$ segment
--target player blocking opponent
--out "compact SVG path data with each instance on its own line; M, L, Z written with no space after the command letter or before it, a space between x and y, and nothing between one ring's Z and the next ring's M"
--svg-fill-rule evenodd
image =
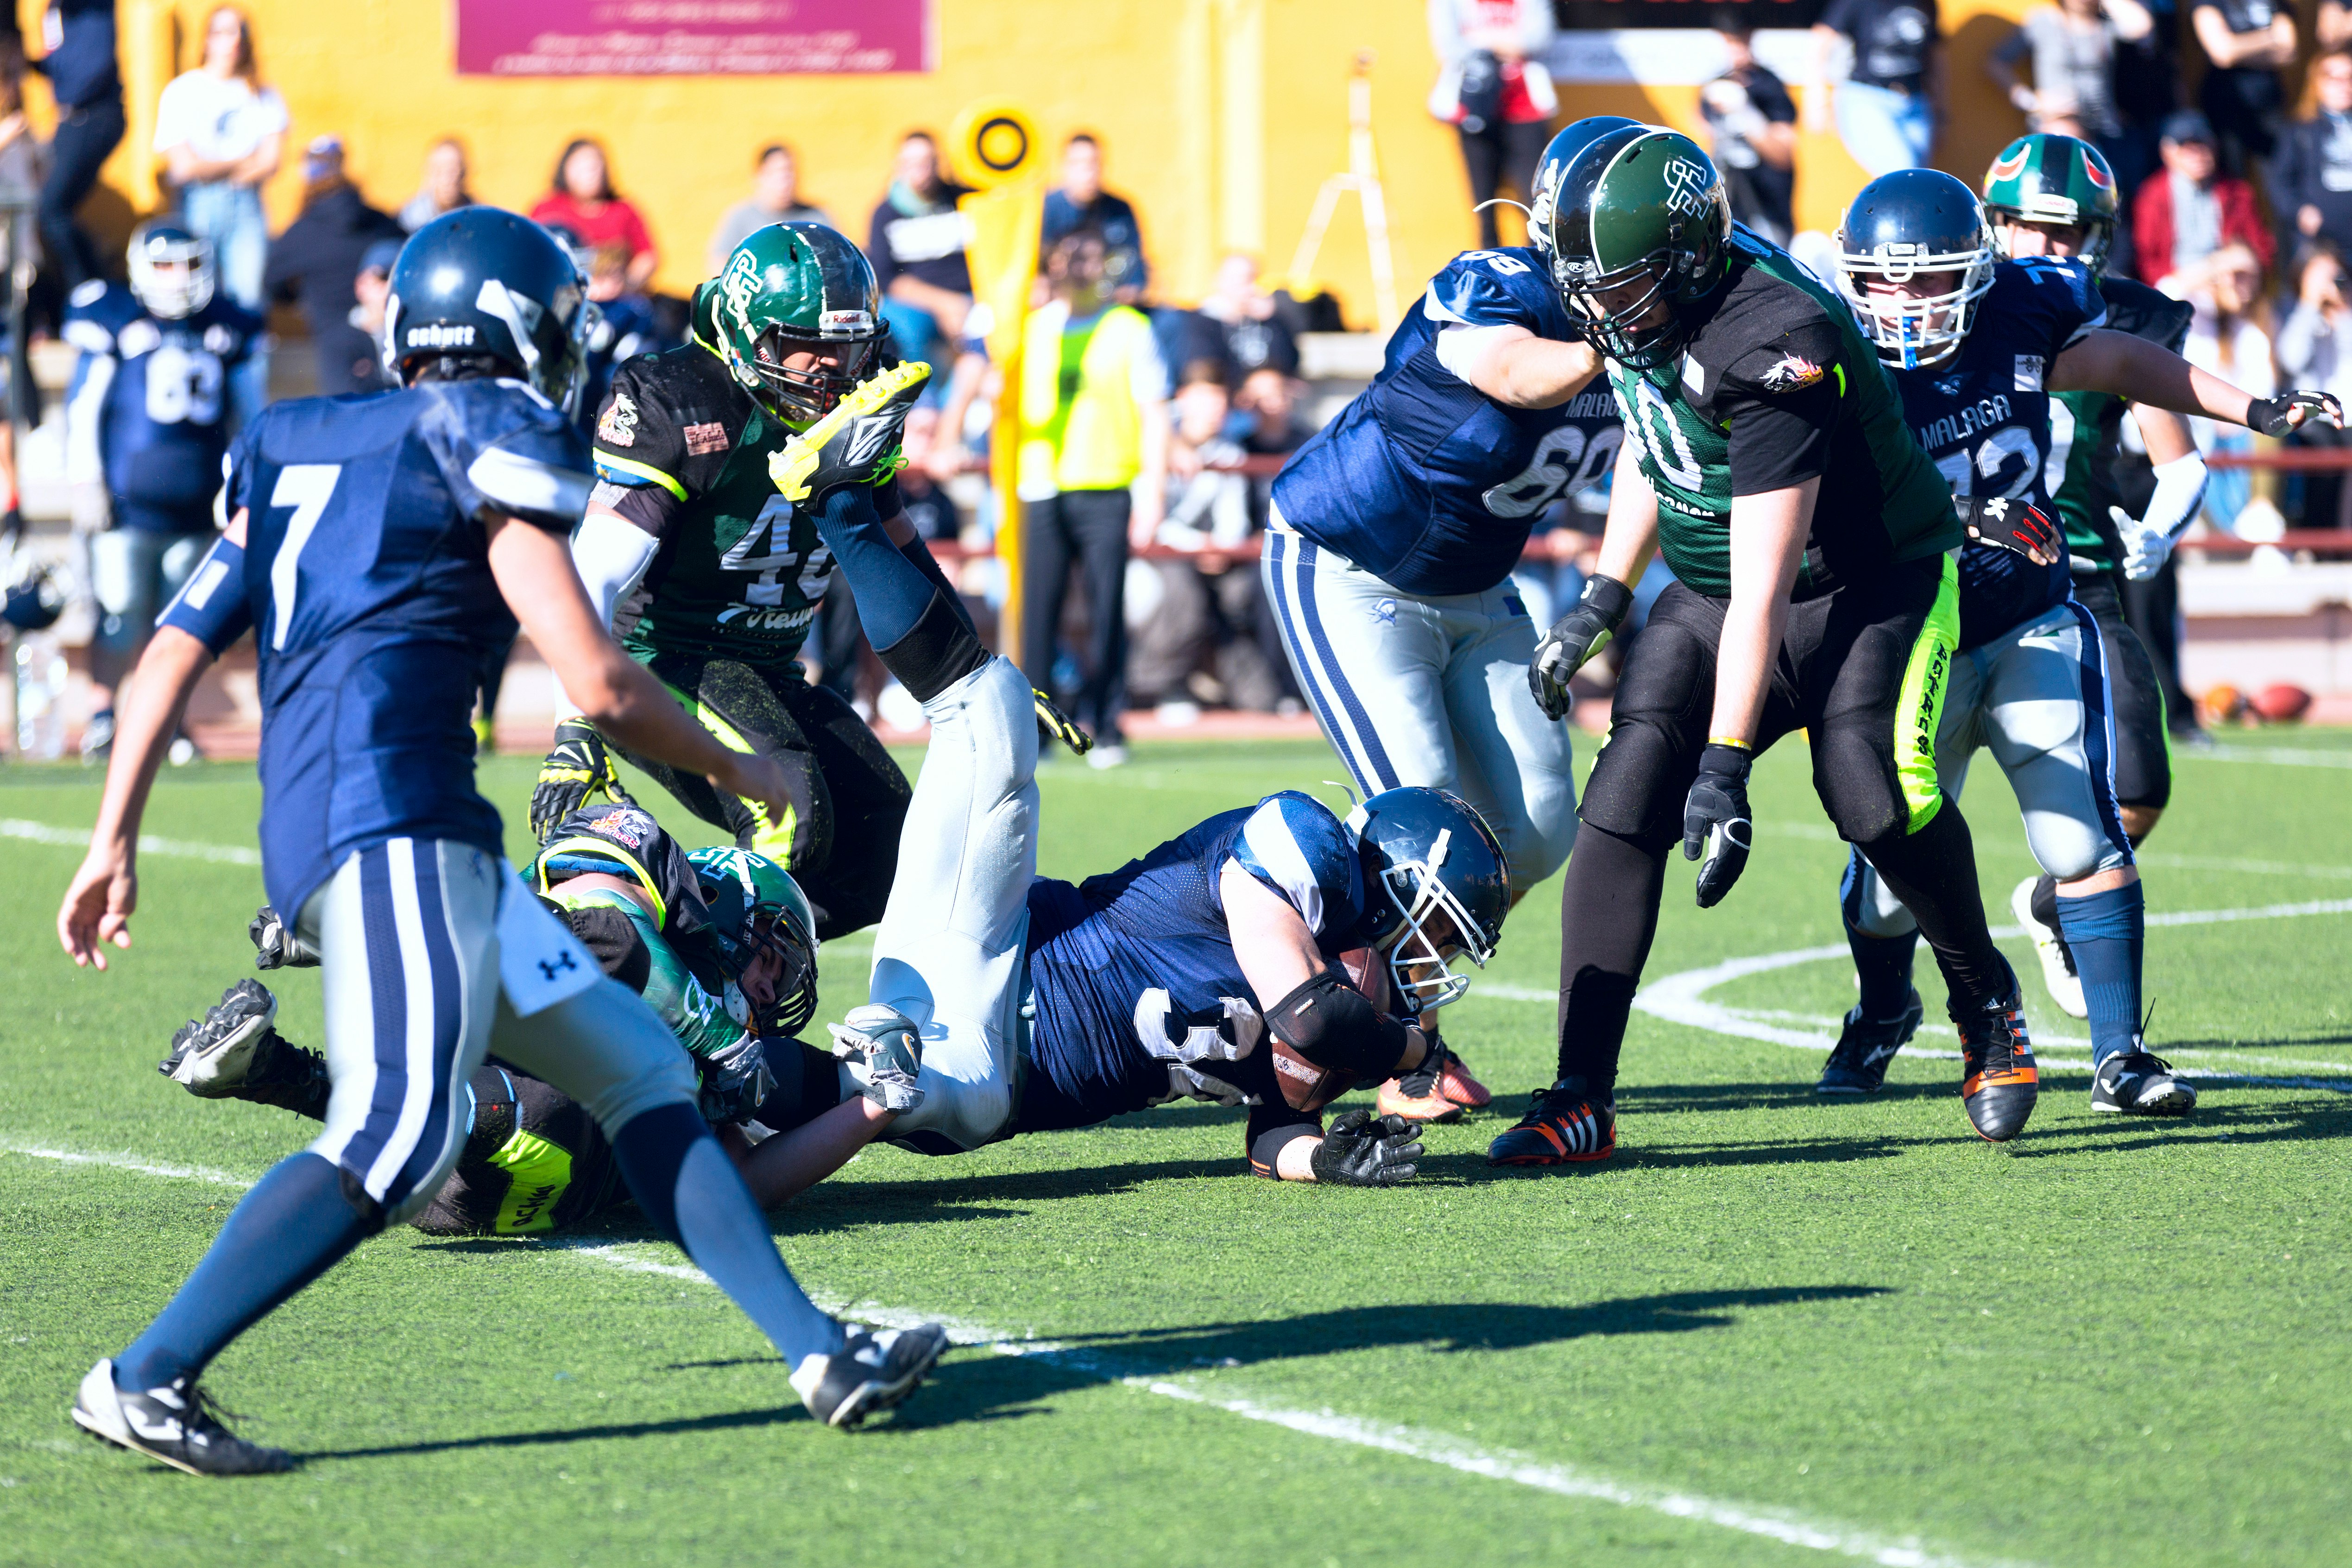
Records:
M1631 584L1660 548L1679 580L1661 596L1618 681L1610 737L1586 785L1579 841L1563 886L1558 1079L1489 1149L1494 1163L1543 1165L1605 1158L1615 1147L1614 1081L1631 1001L1655 929L1667 854L1677 836L1698 868L1697 903L1708 908L1727 894L1746 862L1753 830L1746 787L1754 755L1793 729L1809 730L1814 787L1841 836L1858 846L1916 914L1945 973L1966 1063L1962 1096L1972 1123L1987 1137L2014 1136L2033 1103L2033 1067L2012 974L1988 934L1966 823L1937 789L1932 744L1957 631L1954 550L1963 536L1948 488L1904 424L1897 398L1846 306L1780 251L1732 226L1722 181L1703 152L1679 133L1640 126L1604 135L1572 160L1552 195L1554 280L1607 361L1626 425L1596 578L1539 646L1529 678L1546 712L1564 716L1571 674L1622 619Z
M2031 851L2055 884L2061 925L2083 968L2095 1054L2095 1111L2178 1115L2194 1106L2195 1092L2144 1047L2140 1002L2144 894L2114 788L2114 735L2104 643L2093 616L2073 597L2064 531L2046 514L2048 476L2063 461L2053 453L2052 394L2067 391L2099 392L2282 434L2315 414L2341 422L2333 399L2313 392L2258 400L2137 335L2105 329L2105 305L2086 263L2048 256L2000 260L1979 200L1961 181L1933 170L1908 170L1880 177L1856 195L1841 229L1840 283L1891 371L1913 432L1977 523L1960 559L1959 637L1935 748L1944 794L1958 799L1973 753L1990 748L2016 791ZM1869 1092L1921 1012L1908 976L1916 934L1907 914L1858 853L1849 865L1842 902L1864 993L1821 1080L1823 1092Z
M2066 538L2074 596L2100 627L2110 691L2116 794L2126 835L2137 850L2168 804L2172 773L2163 692L2151 656L2124 615L2121 583L2154 578L2202 504L2208 471L2180 415L2141 403L2129 408L2153 468L2155 486L2142 517L2135 518L2121 507L2116 475L2126 401L2105 392L2068 389L2053 397L2049 484ZM2079 256L2097 276L2110 329L2131 333L2179 355L2195 312L2190 305L2105 269L2118 211L2116 180L2098 149L2076 139L2038 132L2013 142L1992 163L1981 193L1996 244L2010 258ZM2019 883L2011 906L2033 939L2047 990L2061 1009L2077 1019L2088 1016L2082 979L2065 937L2055 880L2045 873Z
M791 1364L793 1388L819 1418L846 1426L908 1394L945 1345L941 1331L847 1331L808 1301L785 1270L757 1208L696 1110L694 1077L670 1032L529 894L501 858L499 815L474 789L469 717L481 649L521 622L586 709L639 746L779 810L789 795L774 764L719 746L608 639L571 567L565 538L588 481L566 412L579 370L580 284L568 256L527 219L479 206L447 214L414 235L394 268L385 353L405 389L364 399L303 400L274 405L245 430L231 456L231 526L166 613L121 724L93 844L59 911L59 937L78 963L104 963L103 943L129 946L138 825L162 749L201 672L247 628L257 631L263 714L264 871L271 899L323 961L332 1092L323 1134L257 1183L170 1305L131 1345L84 1378L72 1415L87 1431L195 1474L281 1471L294 1461L229 1433L198 1388L205 1367L228 1343L372 1235L426 1205L463 1141L465 1082L488 1049L566 1090L598 1117L640 1207L751 1315Z
M626 362L615 372L594 426L595 484L572 547L582 578L624 645L722 744L776 760L793 790L784 816L772 825L748 803L711 787L699 772L620 749L696 814L786 868L808 895L823 939L872 925L889 888L909 790L904 776L845 699L806 680L798 656L835 565L809 516L776 493L767 463L875 368L887 345L874 271L853 243L821 223L766 226L748 237L694 297L689 342ZM562 720L531 802L530 825L542 841L561 819L598 793L626 801L593 723L572 716ZM863 482L885 518L904 514L889 472Z
M1464 253L1441 269L1392 336L1375 382L1294 455L1276 480L1260 570L1291 666L1325 733L1364 797L1409 784L1458 792L1490 824L1506 850L1512 884L1522 895L1568 860L1577 826L1570 731L1542 714L1526 689L1538 634L1510 580L1535 522L1559 499L1609 472L1622 433L1615 400L1593 384L1601 364L1548 279L1547 232L1538 216L1528 246ZM1450 1052L1439 1051L1429 1069L1381 1088L1379 1108L1421 1120L1448 1120L1492 1098ZM1600 116L1565 127L1546 151L1536 189L1549 191L1578 150L1633 120Z
M1084 1125L1183 1095L1252 1106L1248 1134L1254 1167L1289 1179L1385 1185L1412 1176L1416 1133L1403 1119L1350 1112L1324 1133L1319 1108L1352 1082L1373 1082L1421 1065L1432 1048L1421 1031L1367 996L1391 977L1422 1003L1450 999L1466 982L1444 971L1457 950L1482 963L1491 952L1510 888L1499 849L1472 810L1438 791L1407 789L1368 800L1350 828L1307 797L1287 793L1213 819L1120 871L1077 886L1036 878L1035 724L1031 689L1009 661L988 656L946 580L911 529L894 538L857 480L887 455L926 371L914 364L877 376L777 459L777 485L812 513L852 587L869 643L922 705L931 727L887 911L877 932L868 1000L833 1030L845 1065L841 1105L755 1151L746 1169L763 1201L775 1202L827 1174L877 1135L933 1154L957 1154L1022 1131Z

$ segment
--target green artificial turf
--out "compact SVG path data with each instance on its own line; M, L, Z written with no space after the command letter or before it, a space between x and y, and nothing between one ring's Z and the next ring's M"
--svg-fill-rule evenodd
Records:
M1431 1132L1420 1185L1385 1193L1284 1186L1243 1176L1237 1113L1188 1105L937 1161L882 1146L774 1218L784 1256L826 1301L945 1316L1002 1343L956 1350L915 1403L853 1437L814 1428L755 1330L625 1210L566 1247L383 1236L246 1336L208 1375L246 1434L302 1456L297 1473L246 1482L197 1481L83 1439L65 1417L77 1378L158 1311L248 1181L310 1134L283 1112L194 1100L152 1071L173 1029L247 969L252 866L150 854L134 948L106 976L73 972L50 929L78 850L25 835L93 819L96 779L76 770L0 770L0 1563L1337 1563L1885 1562L2317 1564L2352 1561L2352 915L2336 913L2155 927L2147 946L2153 1043L2181 1065L2227 1072L2185 1124L2092 1117L2081 1026L2045 1005L2025 943L2010 939L2045 1056L2045 1096L2024 1139L1996 1149L1969 1135L1951 1061L1906 1051L1875 1099L1822 1104L1810 1092L1820 1052L1635 1013L1624 1061L1617 1158L1565 1175L1489 1171L1483 1149L1549 1070L1557 891L1537 889L1447 1033L1499 1097L1490 1113ZM2341 818L2352 736L2234 737L2235 758L2183 757L2174 808L2148 849L2149 904L2157 915L2352 900L2352 839ZM1107 869L1214 810L1339 776L1320 746L1140 746L1125 771L1046 767L1042 869L1064 876ZM1757 856L1728 902L1702 914L1677 861L1648 978L1836 942L1840 863L1792 742L1759 767ZM1731 1028L1827 1035L1853 993L1843 962L1802 961L1731 979L1705 994ZM148 831L182 843L250 846L257 794L249 768L205 765L163 780ZM1994 922L2029 864L2006 786L1984 765L1969 808ZM866 949L856 938L827 949L824 1018L857 1000ZM316 974L273 977L290 1038L319 1039ZM509 758L484 778L518 830L531 766ZM1952 1047L1932 1020L1918 1051Z

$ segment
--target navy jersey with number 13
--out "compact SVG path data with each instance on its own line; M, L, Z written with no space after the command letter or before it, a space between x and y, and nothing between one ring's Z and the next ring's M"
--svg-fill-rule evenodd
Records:
M2105 323L2105 306L2089 270L2078 262L2039 257L1998 263L1968 338L1953 359L1915 371L1888 368L1901 392L1906 422L1957 497L2024 498L2055 517L2049 493L2053 395L2044 389L2050 367L2060 353ZM1959 568L1960 646L1978 646L2065 601L2072 576L2063 551L2053 565L2039 568L2013 550L1972 543L1962 551Z

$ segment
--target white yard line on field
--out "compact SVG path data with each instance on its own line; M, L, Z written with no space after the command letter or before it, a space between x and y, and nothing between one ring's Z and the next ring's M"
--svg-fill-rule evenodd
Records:
M2182 747L2171 750L2172 760L2336 768L2352 768L2352 752L2285 747L2221 747L2213 749Z
M1640 1486L1503 1449L1487 1449L1442 1433L1362 1419L1333 1412L1292 1409L1219 1394L1195 1378L1172 1378L1122 1363L1114 1354L1013 1335L973 1322L945 1320L954 1343L1000 1354L1034 1359L1083 1376L1355 1447L1374 1449L1560 1496L1601 1501L1894 1568L2011 1568L1990 1560L1965 1559L1930 1549L1913 1539L1897 1539L1776 1510L1759 1509L1690 1493ZM242 1188L253 1184L222 1171L140 1160L127 1155L75 1152L0 1140L0 1152ZM545 1249L625 1271L708 1286L713 1282L697 1267L637 1257L625 1245L557 1241L543 1244ZM822 1308L880 1326L906 1328L938 1318L811 1292Z
M257 866L262 862L257 849L191 841L143 835L138 842L141 853L239 865ZM23 819L0 819L0 836L78 849L88 847L91 830L68 828Z

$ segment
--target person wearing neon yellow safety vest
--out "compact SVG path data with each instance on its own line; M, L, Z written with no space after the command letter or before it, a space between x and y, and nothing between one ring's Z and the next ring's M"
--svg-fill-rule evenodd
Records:
M1097 742L1087 758L1094 767L1117 766L1126 756L1118 727L1126 653L1123 583L1130 548L1150 544L1162 518L1170 435L1168 374L1143 312L1108 300L1103 235L1082 228L1058 240L1046 261L1054 298L1028 316L1023 341L1018 486L1024 514L1022 665L1034 687L1053 694L1056 636L1073 564L1084 571L1092 632L1074 716L1090 727Z
M649 814L634 806L589 807L565 817L529 873L531 885L612 977L642 994L693 1060L700 1084L699 1109L740 1164L753 1145L740 1124L795 1127L833 1107L842 1095L830 1053L789 1037L813 1016L817 1002L810 909L788 875L762 856L732 849L682 850ZM584 1106L557 1088L516 1068L491 1061L472 1074L468 1135L448 1177L414 1225L432 1234L549 1234L628 1199L611 1145ZM237 980L202 1019L182 1026L159 1070L199 1097L276 1105L314 1121L324 1120L330 1083L322 1054L289 1042L274 1030L278 1000L257 979ZM252 925L258 967L307 967L318 961L267 909Z

